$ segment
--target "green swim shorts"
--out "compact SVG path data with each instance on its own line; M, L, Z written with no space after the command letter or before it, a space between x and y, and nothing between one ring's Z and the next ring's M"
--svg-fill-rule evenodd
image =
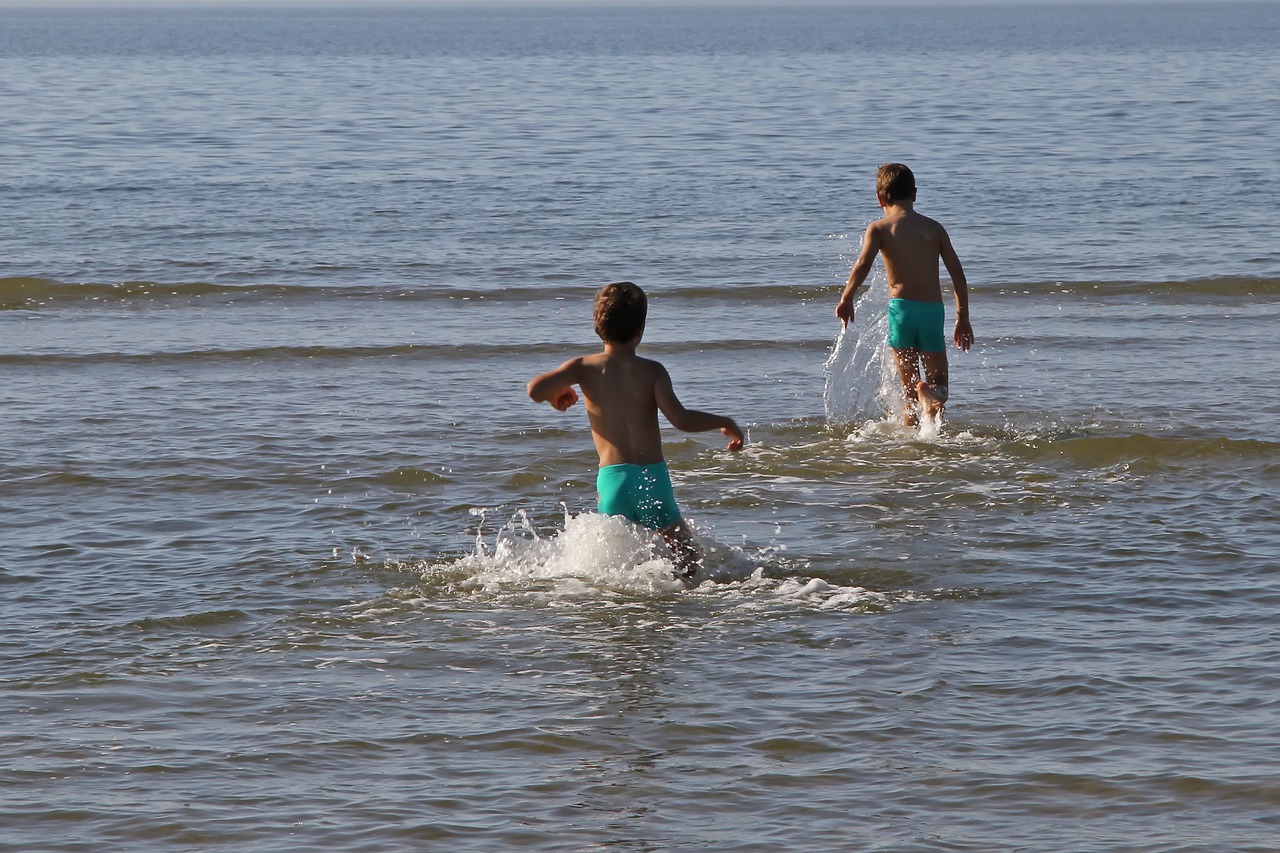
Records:
M601 514L622 516L647 528L660 530L680 521L681 515L676 503L668 469L665 461L648 465L622 464L603 466L597 476L598 510Z
M888 303L888 345L896 349L913 349L924 352L940 352L946 349L944 333L945 310L942 302L925 302L895 298Z

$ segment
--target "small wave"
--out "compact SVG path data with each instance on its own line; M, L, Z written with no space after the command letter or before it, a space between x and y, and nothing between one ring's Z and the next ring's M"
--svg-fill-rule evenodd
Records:
M600 282L545 281L527 286L482 287L441 281L427 281L418 286L339 285L257 284L224 284L213 282L158 282L145 280L112 282L63 282L35 276L0 277L0 310L31 310L68 304L148 302L219 301L239 303L258 301L301 301L322 302L342 300L425 303L494 301L528 303L578 300L588 304ZM1035 293L1060 293L1066 296L1104 295L1110 298L1267 298L1280 295L1280 279L1237 277L1158 282L1132 281L1031 282L993 286L984 290L984 297L997 298ZM649 296L679 309L680 303L693 302L709 308L716 303L730 301L736 305L786 302L831 301L838 290L838 282L794 284L728 282L719 286L651 287ZM317 270L357 273L361 271L318 264ZM204 262L186 262L189 267L206 268Z
M10 477L0 478L0 487L12 486L21 490L49 486L59 487L66 486L84 488L110 485L112 481L101 477L69 471L41 471L28 473L22 472Z
M248 614L238 609L224 609L165 617L147 617L131 624L139 630L151 632L193 628L208 628L236 623L248 619Z
M40 353L0 353L0 364L16 367L35 366L63 366L117 364L179 364L202 362L389 359L468 361L510 360L513 356L546 356L563 358L567 348L559 343L539 343L525 344L469 342L465 344L398 343L333 346L323 344L169 350L60 352ZM659 343L648 347L649 351L662 356L713 349L719 351L758 351L772 349L790 353L804 343L740 341L736 342L687 342L668 345Z
M1036 461L1063 458L1092 467L1107 468L1123 464L1148 463L1164 468L1175 462L1221 460L1242 463L1273 460L1280 454L1280 444L1265 440L1249 439L1178 437L1135 434L1124 436L1081 436L1013 444L1022 454Z
M383 358L409 357L426 359L445 358L456 360L471 358L490 358L510 352L510 348L499 345L470 344L466 345L394 344L390 345L340 346L309 345L256 347L228 349L214 348L194 350L152 351L139 352L103 351L71 353L31 354L26 353L0 354L0 364L16 366L43 365L160 364L205 361L272 361ZM563 348L547 347L548 352L560 352Z
M1125 281L1032 282L1000 285L983 289L983 297L1022 296L1028 294L1058 293L1068 297L1103 296L1113 298L1158 297L1162 299L1176 298L1195 299L1206 297L1235 299L1243 297L1264 298L1280 296L1280 278L1246 277L1238 276L1182 280L1152 281L1129 280Z
M241 298L284 298L296 293L306 293L310 288L291 286L233 286L199 282L195 283L170 284L144 281L132 281L113 283L67 283L33 277L0 278L0 310L29 309L70 303L97 302L119 303L134 300L192 300L204 297Z
M458 301L496 301L524 303L573 300L589 303L600 283L547 282L528 286L505 286L500 289L430 281L418 287L353 285L222 284L210 282L170 282L138 281L69 283L38 277L0 277L0 310L31 309L86 302L119 303L134 301L191 301L205 299L240 302L255 301L305 300L310 301L355 300L425 302ZM735 303L767 302L785 299L802 301L830 297L833 285L727 284L719 287L651 288L650 295L655 299L712 302L731 300ZM324 264L323 269L331 273L336 268Z
M222 284L207 282L174 283L142 281L68 283L36 277L0 277L0 310L48 308L60 305L92 302L114 304L133 302L176 302L208 300L238 303L261 301L312 301L319 302L343 300L398 301L425 301L513 298L511 288L500 292L452 288L438 284L416 288L352 285L332 286L261 284ZM546 295L536 288L526 288L527 293L516 293L515 298L524 301Z

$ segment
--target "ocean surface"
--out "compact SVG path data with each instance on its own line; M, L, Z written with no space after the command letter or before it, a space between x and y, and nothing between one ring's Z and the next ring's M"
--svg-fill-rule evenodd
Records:
M700 5L574 8L0 9L0 851L1205 851L1280 851L1280 207L1280 5L1219 3L904 8ZM526 399L528 379L598 345L590 326L594 290L619 278L639 282L651 296L643 353L665 362L685 405L734 416L748 431L747 449L731 455L718 434L663 433L678 499L707 553L706 582L685 590L649 537L594 511L595 458L581 405L563 414ZM884 352L884 274L878 265L847 333L832 314L864 227L876 216L874 169L891 159L915 168L921 211L945 223L969 276L976 346L950 353L953 398L942 428L899 427Z

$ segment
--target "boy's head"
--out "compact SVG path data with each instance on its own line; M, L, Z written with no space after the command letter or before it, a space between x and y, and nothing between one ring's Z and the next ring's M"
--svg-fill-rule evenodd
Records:
M614 282L606 285L597 292L594 311L594 325L596 334L605 342L624 343L636 338L643 330L647 315L647 299L641 288L632 282Z
M877 174L877 181L876 188L878 197L884 205L915 201L916 187L914 175L906 165L899 163L887 163L879 167Z

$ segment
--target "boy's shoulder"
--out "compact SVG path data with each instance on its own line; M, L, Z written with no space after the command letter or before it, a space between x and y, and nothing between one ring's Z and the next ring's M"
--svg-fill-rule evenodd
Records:
M655 375L661 374L666 372L666 368L658 360L633 353L625 357L630 364L638 371Z
M873 222L873 226L882 226L896 223L907 222L924 224L928 223L936 225L940 224L936 220L914 208L907 209L895 209L891 211L886 211L883 216Z
M917 211L913 211L912 214L920 224L923 227L945 232L945 228L938 220Z
M933 218L913 209L909 211L890 213L872 223L871 227L876 230L887 234L895 234L946 235L946 230L940 222Z
M579 357L575 360L589 368L602 368L611 363L615 364L626 363L642 371L665 372L665 368L659 361L639 355L633 352L611 352L607 350Z

